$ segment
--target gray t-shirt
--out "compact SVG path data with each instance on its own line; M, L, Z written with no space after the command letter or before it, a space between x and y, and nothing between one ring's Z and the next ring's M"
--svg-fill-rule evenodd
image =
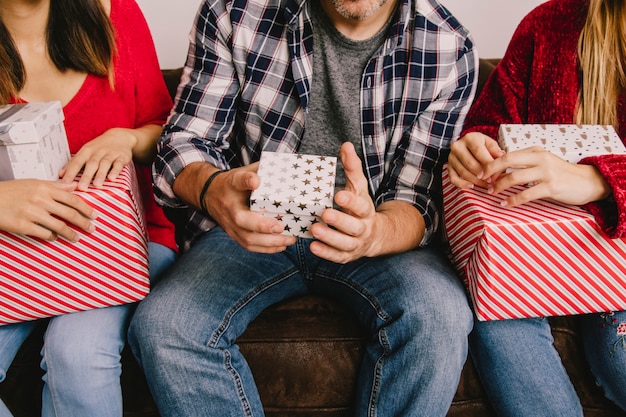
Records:
M309 110L306 118L304 136L298 153L331 156L338 156L341 144L348 141L353 143L358 154L362 159L362 144L360 102L361 76L370 58L383 44L390 22L377 34L370 39L359 41L348 39L336 29L321 7L319 0L311 0L314 45L313 64L313 77ZM345 188L345 176L342 165L338 162L336 188Z

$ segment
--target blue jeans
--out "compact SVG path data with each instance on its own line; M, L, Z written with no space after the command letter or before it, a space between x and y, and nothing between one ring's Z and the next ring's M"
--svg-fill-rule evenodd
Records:
M45 373L43 379L45 383L42 396L42 417L56 416L67 417L94 417L105 416L118 417L122 416L122 396L120 382L121 367L120 356L125 343L127 326L136 304L127 304L57 316L50 319L45 334L41 366ZM40 322L34 321L0 326L0 381L4 380L6 372L23 342ZM149 243L149 261L151 282L162 273L175 259L175 253L170 249L158 244ZM12 415L4 404L0 401L0 417L8 417Z
M175 264L137 308L129 330L129 343L146 374L152 394L163 417L204 416L264 416L263 410L251 371L236 344L237 339L256 316L269 306L291 297L309 293L315 293L334 298L350 307L370 334L358 381L355 416L415 416L444 417L452 401L467 354L467 336L472 327L471 314L463 286L446 258L434 249L422 249L388 257L366 258L344 265L335 264L316 257L309 250L310 239L302 239L282 253L269 255L250 252L242 248L219 228L215 228L202 236Z
M554 346L549 323L546 318L534 318L475 322L470 338L470 352L491 403L499 416L568 417L582 417L583 413L579 398ZM594 314L580 316L586 355L598 385L603 388L606 396L622 408L626 408L626 312L619 312L610 316ZM625 324L618 329L620 323Z

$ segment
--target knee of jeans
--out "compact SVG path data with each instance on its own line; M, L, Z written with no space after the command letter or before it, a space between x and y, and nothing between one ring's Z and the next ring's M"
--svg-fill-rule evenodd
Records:
M410 320L411 323L418 324L414 327L421 333L420 337L427 337L434 343L451 343L464 345L473 326L473 316L470 307L465 303L456 303L452 304L433 302L424 306L414 313Z
M79 331L73 332L63 329L67 331L48 331L45 336L42 351L42 356L44 363L51 364L68 369L90 369L102 367L117 366L121 358L121 352L125 344L125 332L115 329L105 332Z
M100 367L99 363L102 360L107 360L107 355L99 355L97 350L84 344L75 343L75 340L68 340L64 342L59 340L51 340L44 343L41 354L42 358L41 367L48 373L60 372L72 374L76 371L83 372L87 369L92 369ZM114 360L115 363L119 363L119 357Z
M175 342L176 335L179 334L180 321L179 322L161 314L156 314L150 307L150 300L146 299L140 303L131 320L127 334L127 339L132 352L139 361L141 361L141 352L156 349L164 344L168 344L168 338Z
M473 326L473 315L467 302L455 302L451 299L439 299L429 298L417 300L412 298L405 301L402 305L395 318L393 313L388 319L386 326L397 329L404 329L401 333L411 332L416 340L421 339L433 344L442 343L464 344Z
M127 339L133 353L141 348L143 344L140 344L139 341L148 340L154 335L154 332L150 330L153 324L151 322L150 315L144 313L144 310L141 303L140 303L131 320L127 333Z

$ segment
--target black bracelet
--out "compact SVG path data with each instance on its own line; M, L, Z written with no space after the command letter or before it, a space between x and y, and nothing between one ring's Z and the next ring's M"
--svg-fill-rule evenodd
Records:
M226 170L217 170L210 175L204 184L201 190L199 198L200 205L202 212L208 215L209 214L206 207L205 200L205 196L207 191L209 187L213 181L217 176L219 174L228 171Z

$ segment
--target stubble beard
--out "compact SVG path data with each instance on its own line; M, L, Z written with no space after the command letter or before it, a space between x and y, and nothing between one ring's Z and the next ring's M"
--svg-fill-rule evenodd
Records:
M344 18L354 20L364 20L375 14L388 0L331 0L333 5L338 13Z

